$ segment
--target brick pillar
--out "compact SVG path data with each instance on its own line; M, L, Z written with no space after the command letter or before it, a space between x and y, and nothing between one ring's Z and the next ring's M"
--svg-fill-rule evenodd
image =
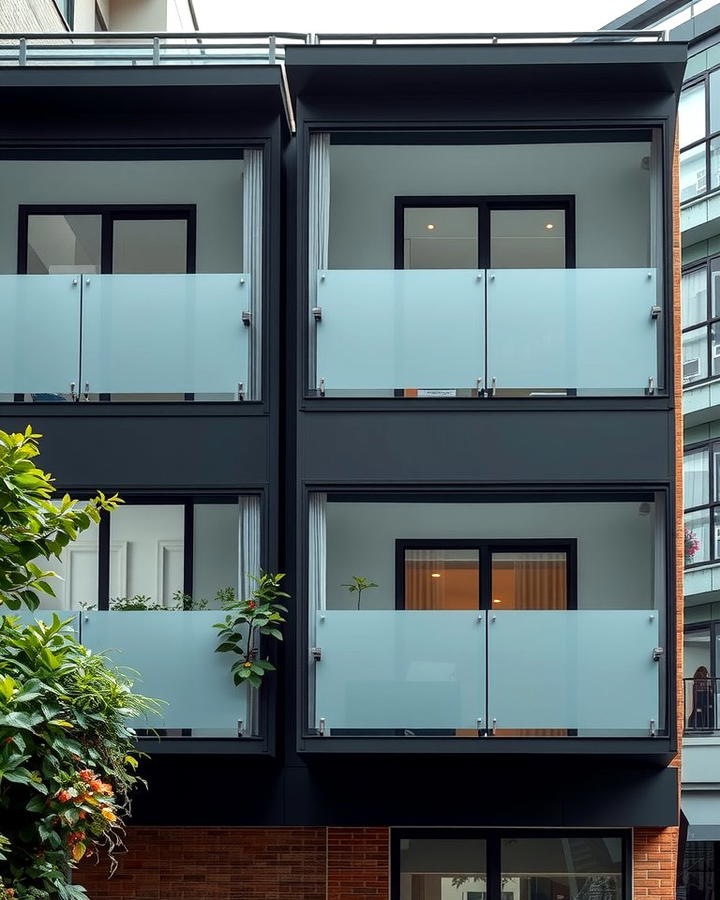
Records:
M653 898L653 900L674 900L676 894L677 854L679 831L677 827L662 829L635 829L633 839L633 875L632 900L642 900L642 898Z
M327 900L389 900L389 867L390 857L388 828L338 828L332 827L327 829Z

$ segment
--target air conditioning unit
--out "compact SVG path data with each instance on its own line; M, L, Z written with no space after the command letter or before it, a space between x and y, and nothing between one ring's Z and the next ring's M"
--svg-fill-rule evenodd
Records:
M700 359L698 356L697 358L685 360L683 363L683 381L689 381L698 377L700 373Z

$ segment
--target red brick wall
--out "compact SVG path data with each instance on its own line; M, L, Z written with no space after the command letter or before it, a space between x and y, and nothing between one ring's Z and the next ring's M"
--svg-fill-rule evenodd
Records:
M105 866L85 865L74 880L85 886L91 900L326 900L326 836L324 828L188 828L129 828L127 842L128 853L121 856L119 869L110 880Z
M386 900L389 896L389 828L327 828L327 900Z

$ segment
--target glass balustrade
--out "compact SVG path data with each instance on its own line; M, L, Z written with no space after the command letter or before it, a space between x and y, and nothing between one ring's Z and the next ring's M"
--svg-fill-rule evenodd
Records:
M658 289L656 269L627 269L367 270L332 270L317 273L315 320L316 389L326 396L476 396L481 392L511 396L640 395L657 390L659 384Z
M99 275L80 274L0 276L0 392L7 399L66 401L80 397L93 400L136 399L202 400L243 398L248 389L250 328L245 322L242 313L250 308L250 279L244 274Z

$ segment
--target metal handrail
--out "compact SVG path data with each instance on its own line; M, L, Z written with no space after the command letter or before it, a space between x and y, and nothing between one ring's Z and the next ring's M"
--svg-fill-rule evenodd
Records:
M510 32L456 33L319 33L311 36L311 43L320 44L339 41L376 43L380 41L409 42L432 42L462 41L471 42L480 41L495 44L507 41L547 41L583 39L593 38L598 41L622 39L626 41L635 40L655 40L659 42L665 40L665 32L661 30L641 30L614 30L563 32Z

